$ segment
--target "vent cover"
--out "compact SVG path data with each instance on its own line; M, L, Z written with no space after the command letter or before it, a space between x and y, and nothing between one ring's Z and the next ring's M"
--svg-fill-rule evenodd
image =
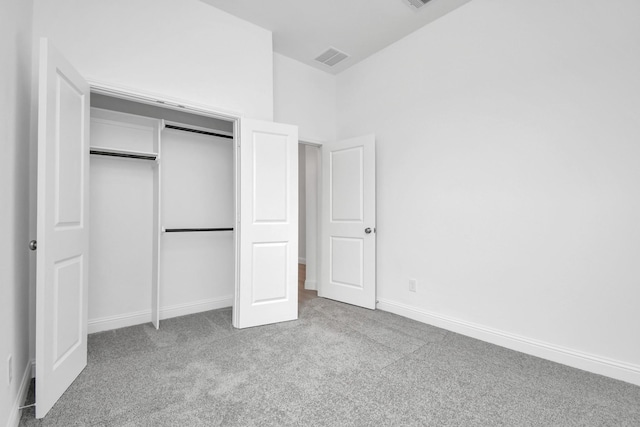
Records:
M332 67L349 57L349 55L345 53L334 48L329 48L329 49L317 57L315 60L328 66Z
M430 0L404 0L405 2L415 10L417 10L426 5Z

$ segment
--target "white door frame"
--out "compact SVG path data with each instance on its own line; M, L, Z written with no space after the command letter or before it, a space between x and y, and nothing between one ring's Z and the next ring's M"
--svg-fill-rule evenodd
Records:
M321 259L320 255L321 219L321 205L322 193L321 189L322 181L322 158L321 153L323 142L300 138L298 143L307 146L317 148L320 154L318 160L316 177L317 181L316 190L316 210L312 212L306 209L306 224L309 225L311 215L315 214L316 218L316 231L314 236L316 257L312 260L309 256L309 250L306 251L307 266L306 270L308 274L310 263L315 269L315 282L309 287L307 287L307 280L305 280L305 289L318 291L321 281L320 277L321 271L320 265ZM309 239L310 233L307 226L305 229L307 246L308 249L311 239ZM309 187L308 184L305 189L305 195Z
M240 210L240 190L239 181L240 177L238 137L240 133L240 120L242 120L242 113L221 110L209 105L195 104L188 101L135 90L128 88L113 86L100 82L88 80L91 93L103 95L149 105L159 106L163 108L171 109L228 121L233 123L233 132L234 192L234 230L234 251L235 255L234 278L234 294L237 293L239 284L240 234L238 230Z

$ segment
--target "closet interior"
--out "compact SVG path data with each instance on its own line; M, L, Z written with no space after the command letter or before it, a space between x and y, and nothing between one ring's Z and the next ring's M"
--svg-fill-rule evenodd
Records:
M91 94L90 225L88 333L151 322L158 328L161 319L231 306L233 301L236 264L234 123L220 119L99 94Z

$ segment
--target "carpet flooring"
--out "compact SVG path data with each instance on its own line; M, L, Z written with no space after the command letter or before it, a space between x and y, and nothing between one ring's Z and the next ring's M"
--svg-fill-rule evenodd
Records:
M371 311L316 297L312 291L300 292L299 321L240 330L231 327L231 308L165 320L159 330L143 325L89 335L89 365L43 420L35 420L33 407L23 410L20 426L391 426L640 426L640 387L585 372L482 342L382 311ZM34 399L32 386L27 403Z

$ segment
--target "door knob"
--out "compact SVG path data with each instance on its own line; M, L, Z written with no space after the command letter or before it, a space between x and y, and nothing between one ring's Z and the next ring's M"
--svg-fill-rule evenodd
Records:
M31 240L29 243L29 249L33 251L35 251L37 248L37 241L35 240Z
M366 234L370 234L372 231L372 229L368 227L364 230Z

